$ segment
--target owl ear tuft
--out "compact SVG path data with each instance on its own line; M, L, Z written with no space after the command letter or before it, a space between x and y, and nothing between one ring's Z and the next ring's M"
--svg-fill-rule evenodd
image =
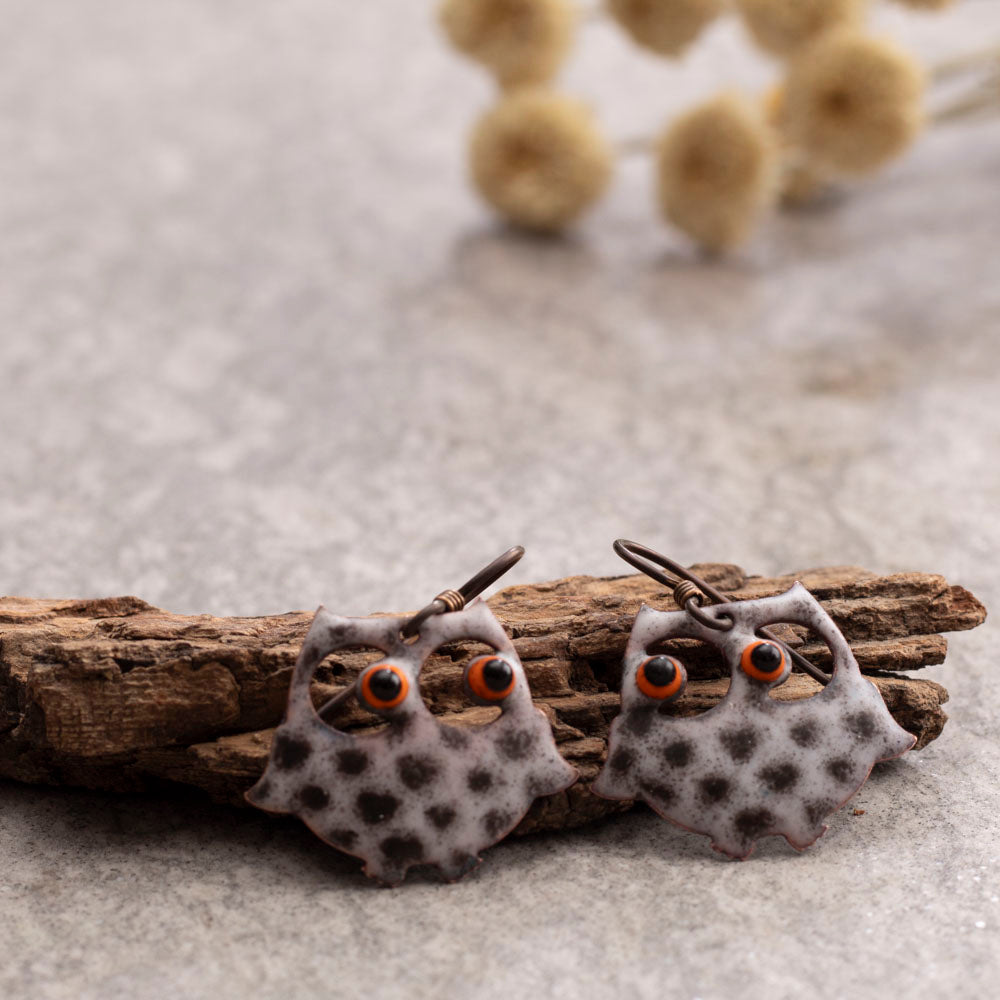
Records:
M818 601L810 591L797 579L789 589L779 596L796 596L805 598L814 603L819 605Z

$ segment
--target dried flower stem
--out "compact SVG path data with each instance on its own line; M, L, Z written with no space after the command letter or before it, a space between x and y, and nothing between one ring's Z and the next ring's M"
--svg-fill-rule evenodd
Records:
M635 136L620 140L615 143L615 149L619 156L630 156L651 154L656 149L656 140L654 136Z
M945 124L978 117L991 113L995 114L1000 113L1000 71L989 80L982 82L968 93L933 111L929 117L930 124Z
M928 67L928 77L932 84L939 83L970 72L997 70L1000 66L1000 45L993 45L981 50L961 54L935 63Z
M932 110L928 117L931 124L943 124L978 117L990 112L1000 113L1000 45L960 55L938 63L930 68L929 75L932 82L940 86L947 85L950 89L964 77L970 78L958 92L940 106Z

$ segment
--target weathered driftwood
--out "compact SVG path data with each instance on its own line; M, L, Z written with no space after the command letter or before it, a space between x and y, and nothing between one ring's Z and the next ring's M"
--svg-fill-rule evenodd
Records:
M130 596L97 600L0 599L0 776L31 782L119 790L185 786L203 790L219 801L236 803L263 770L273 728L281 718L291 669L312 614L305 611L250 619L171 615ZM571 826L622 808L594 797L587 788L605 756L608 725L617 712L620 661L632 620L642 601L664 609L673 607L669 592L643 575L614 578L577 577L504 589L489 604L510 632L527 671L535 701L548 715L562 754L581 770L582 780L567 793L537 803L520 828L525 831ZM909 573L879 576L854 567L827 568L779 578L748 577L735 565L709 564L696 569L719 589L743 599L774 594L800 579L823 604L850 641L863 670L871 674L896 719L925 745L942 731L947 691L938 683L889 674L943 662L947 647L941 632L973 628L985 619L985 609L971 593L933 574ZM472 645L461 644L443 649L424 668L421 691L432 710L453 724L481 724L494 710L470 706L461 691L461 672ZM718 701L729 685L720 661L706 646L681 650L692 681L675 709L679 715L703 711ZM315 697L318 704L351 683L372 653L350 651L330 657L317 673ZM779 699L809 697L819 685L797 673L774 693ZM788 628L784 637L820 665L828 662L827 648ZM352 701L336 724L358 729L373 723Z

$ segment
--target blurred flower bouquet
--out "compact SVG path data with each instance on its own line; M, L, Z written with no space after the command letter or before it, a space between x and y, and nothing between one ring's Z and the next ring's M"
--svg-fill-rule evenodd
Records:
M725 251L746 239L762 215L780 203L805 203L837 182L875 172L905 152L926 122L1000 109L1000 49L928 70L892 42L865 33L868 0L606 0L605 10L637 45L667 58L681 55L711 21L728 11L742 18L751 41L781 62L782 78L763 98L725 92L682 114L654 141L636 144L654 154L659 207L663 217L709 251ZM501 90L501 99L474 124L469 145L470 174L475 187L500 215L515 225L538 231L558 231L572 223L601 196L611 177L615 152L586 106L547 87L570 52L580 12L570 0L443 0L440 21L454 46L492 71ZM967 74L974 80L958 98L929 117L924 105L927 85ZM911 7L931 10L948 6L953 0L896 0Z

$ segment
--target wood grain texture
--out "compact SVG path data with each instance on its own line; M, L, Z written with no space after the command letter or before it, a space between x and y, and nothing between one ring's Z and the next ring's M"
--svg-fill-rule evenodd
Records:
M312 614L304 611L250 619L174 615L132 597L71 601L9 597L0 600L0 775L21 781L117 790L149 790L168 784L202 790L218 801L237 803L263 769L273 728L280 720L293 664ZM518 829L522 831L571 827L624 807L595 798L587 788L604 759L609 721L617 714L621 658L634 615L642 603L671 609L670 593L643 575L612 578L576 577L503 589L488 602L511 635L525 667L536 703L549 717L560 751L581 771L581 781L568 792L537 803ZM895 719L918 737L918 750L938 736L945 722L946 689L936 683L895 674L944 661L947 645L941 633L972 628L984 621L985 609L972 594L934 574L908 573L880 576L855 567L831 567L778 578L750 577L733 565L707 564L695 568L706 580L738 599L778 594L798 578L823 604L850 642L863 670L872 675ZM442 648L424 667L421 690L431 710L452 724L473 725L487 721L495 710L470 706L461 690L461 672L475 644L461 643ZM729 683L720 660L710 649L682 640L667 646L684 657L691 683L673 710L682 715L705 711L723 696ZM351 684L372 653L346 650L330 656L317 672L314 693L317 704ZM828 663L827 650L794 627L783 626L785 639L819 664ZM807 676L796 674L775 693L780 700L808 697L820 688ZM340 727L362 730L374 720L353 702L335 720Z

